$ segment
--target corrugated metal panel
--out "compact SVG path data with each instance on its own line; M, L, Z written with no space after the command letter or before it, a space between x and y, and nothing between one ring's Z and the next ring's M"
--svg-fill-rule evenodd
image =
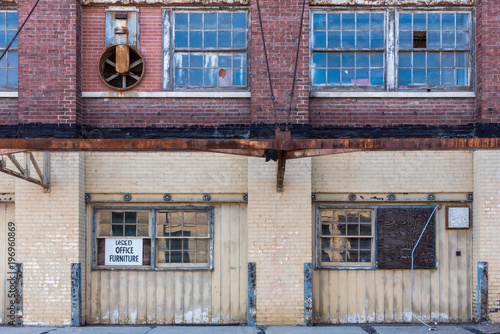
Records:
M313 274L313 318L316 323L334 324L338 323L411 322L410 300L411 270L343 270L315 270ZM471 270L472 260L472 230L445 230L445 209L437 210L436 225L436 257L438 270L414 270L414 286L413 307L414 313L426 321L449 322L462 322L471 321L472 285ZM462 252L460 256L456 256L458 251Z
M7 316L9 316L7 308L9 307L10 300L14 298L9 298L10 282L7 280L14 275L8 273L15 271L10 269L9 270L8 251L9 222L14 222L14 203L2 203L0 206L0 246L0 270L0 324L3 325L7 324L12 320Z
M91 324L212 324L246 323L247 305L247 234L246 204L214 204L214 271L91 271L89 284L90 302L87 307L87 322Z

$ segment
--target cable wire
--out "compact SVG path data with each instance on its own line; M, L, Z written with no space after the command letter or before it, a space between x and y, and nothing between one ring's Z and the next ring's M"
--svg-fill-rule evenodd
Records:
M414 314L413 309L413 299L414 267L414 253L427 227L435 212L440 206L441 205L437 205L432 212L429 218L420 235L420 236L412 250L411 257L411 293L410 310L411 314L421 323L429 328L429 330L435 330L435 328L422 321L418 316Z
M268 78L270 86L272 102L273 104L274 121L275 128L277 125L277 116L276 109L274 92L272 84L271 76L270 71L268 59L266 46L261 15L259 0L256 1L257 5L258 13L262 39L263 43L264 52L267 68Z
M1 61L17 37L32 14L34 10L37 6L40 1L41 0L37 0L37 1L25 19L23 23L19 28L17 32L14 37L9 44L0 57L0 61Z
M303 22L305 7L305 0L303 0L302 6L302 10L300 24L298 40L295 63L294 67L294 71L290 96L288 115L286 125L289 126L291 113L292 101L294 96L294 92L296 80L296 76L297 72L299 55L301 39L303 27Z

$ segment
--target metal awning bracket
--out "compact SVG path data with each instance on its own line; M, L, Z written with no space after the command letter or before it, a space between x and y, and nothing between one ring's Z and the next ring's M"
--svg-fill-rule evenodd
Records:
M16 177L20 178L43 187L45 193L50 191L50 156L49 152L43 152L43 172L40 168L34 156L31 152L24 152L24 166L19 162L14 154L9 154L1 156L0 165L0 172ZM7 167L7 157L18 170L11 169ZM32 177L31 172L32 166L35 170L38 178Z

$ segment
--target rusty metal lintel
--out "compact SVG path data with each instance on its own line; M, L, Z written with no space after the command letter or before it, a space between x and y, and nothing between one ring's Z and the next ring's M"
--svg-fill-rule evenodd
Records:
M277 178L277 192L283 192L284 190L284 177L285 173L286 163L287 152L285 151L279 151L278 154Z

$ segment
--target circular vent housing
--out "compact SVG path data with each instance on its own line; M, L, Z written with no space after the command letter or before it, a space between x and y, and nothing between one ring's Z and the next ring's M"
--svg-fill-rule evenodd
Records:
M109 47L101 54L98 65L100 77L104 84L115 90L122 91L128 90L136 86L143 78L145 71L145 66L143 58L140 52L135 47L120 45L115 45ZM123 59L126 59L124 66Z

